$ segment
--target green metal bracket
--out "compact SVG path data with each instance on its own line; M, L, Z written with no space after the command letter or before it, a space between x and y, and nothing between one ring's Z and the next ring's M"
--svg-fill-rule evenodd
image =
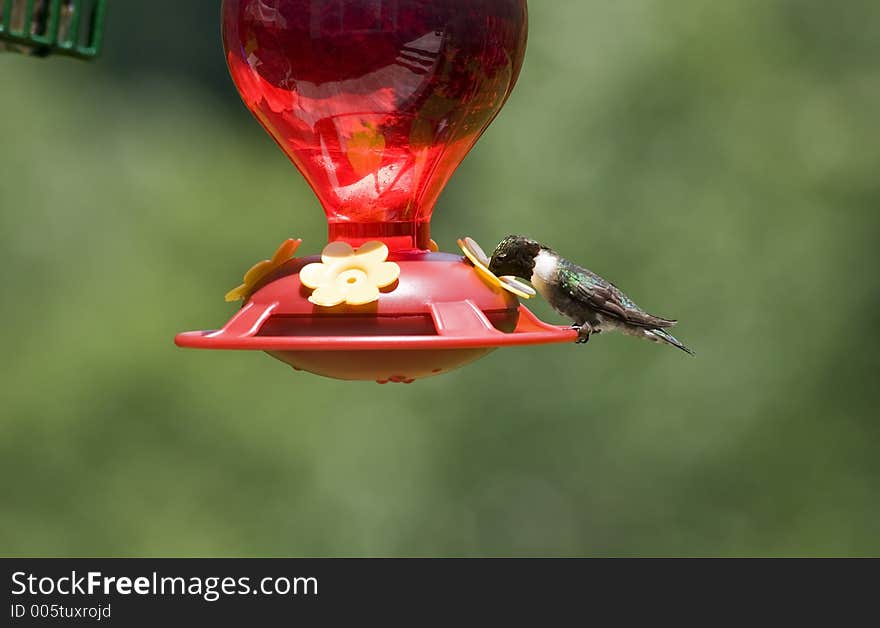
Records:
M103 43L103 30L106 11L106 0L0 0L0 49L14 50L41 56L60 54L83 59L94 58L99 54Z

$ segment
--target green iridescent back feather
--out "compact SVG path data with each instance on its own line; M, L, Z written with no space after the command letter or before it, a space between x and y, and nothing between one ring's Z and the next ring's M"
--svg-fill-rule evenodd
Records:
M603 314L635 326L651 328L656 327L660 328L673 326L675 322L648 314L613 284L598 275L561 257L558 264L558 279L561 290L590 307Z

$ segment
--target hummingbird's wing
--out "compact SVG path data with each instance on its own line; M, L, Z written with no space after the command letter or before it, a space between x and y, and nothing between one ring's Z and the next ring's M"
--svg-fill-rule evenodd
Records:
M673 327L677 321L652 316L643 310L626 295L610 282L590 271L561 258L559 272L561 288L571 296L599 313L627 324L652 329Z

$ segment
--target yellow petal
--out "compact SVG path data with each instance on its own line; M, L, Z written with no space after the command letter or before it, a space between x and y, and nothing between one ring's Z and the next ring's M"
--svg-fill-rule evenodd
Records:
M244 284L248 286L253 286L274 268L272 264L269 260L264 260L257 263L248 270L244 277Z
M479 245L472 238L458 239L458 244L465 255L472 263L478 274L490 285L499 287L522 298L528 299L536 294L534 289L517 278L510 276L498 277L491 272L488 267L491 261Z
M462 240L458 240L458 244L467 257L475 264L479 263L487 267L490 265L490 259L479 245L470 237L466 237Z
M229 291L225 296L225 302L232 302L242 300L246 298L248 291L248 287L243 284Z
M295 253L302 241L301 239L288 239L279 246L271 260L272 265L276 267L281 265L290 259Z
M491 285L499 287L503 287L501 279L492 273L483 265L478 264L474 266L474 268L484 281L485 281Z
M432 239L430 239L428 245L428 250L432 252L439 252L439 245Z
M332 307L340 304L344 302L346 298L346 293L335 285L332 284L318 287L308 299L312 303L324 307Z
M333 263L354 255L354 251L348 243L339 241L328 244L322 251L322 261L327 264Z
M476 256L473 252L469 250L462 240L458 240L459 244L462 251L467 259L477 268L482 268L488 272L488 269Z
M374 302L378 300L380 295L379 289L369 281L365 281L354 285L348 289L345 298L346 303L353 305L362 305Z
M501 287L519 297L528 299L536 295L536 291L530 286L521 281L517 278L509 276L500 277Z
M321 263L312 263L305 266L301 269L299 274L301 283L309 288L316 289L326 282L328 266Z
M369 267L368 272L368 277L369 281L379 288L383 288L392 284L400 277L400 269L399 265L393 262L385 262Z
M469 249L467 245L464 240L460 238L456 240L457 244L467 259L474 263L476 259L472 252Z
M355 253L359 265L367 266L384 262L387 259L389 251L387 246L383 243L378 241L370 241L360 246Z

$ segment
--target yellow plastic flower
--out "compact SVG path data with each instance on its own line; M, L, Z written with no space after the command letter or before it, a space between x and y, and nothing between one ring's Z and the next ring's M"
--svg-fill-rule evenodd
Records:
M224 297L227 302L247 299L260 281L291 259L302 241L301 239L288 239L280 245L270 260L263 260L251 267L244 276L243 284L228 292Z
M395 262L386 262L389 251L386 245L376 240L364 244L355 251L351 246L344 242L334 242L327 245L322 252L322 262L309 264L300 270L300 279L303 285L314 290L309 299L311 303L324 307L331 307L345 303L349 305L362 305L378 301L380 294L380 289L393 284L400 276L400 267Z
M489 285L499 287L520 297L526 299L535 296L536 292L533 288L516 277L508 276L497 276L489 270L490 260L481 247L472 238L466 237L457 241L466 258L471 261L480 277Z

